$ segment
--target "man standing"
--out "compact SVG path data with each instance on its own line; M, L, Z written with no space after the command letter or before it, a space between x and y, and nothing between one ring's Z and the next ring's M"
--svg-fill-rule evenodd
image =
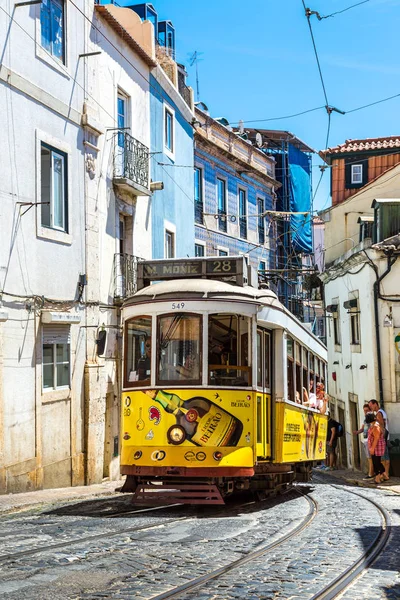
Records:
M327 457L327 463L328 465L325 470L337 470L337 457L336 452L338 433L340 425L339 423L330 417L328 422L327 433L327 441L326 445Z
M381 461L385 468L385 472L383 475L383 479L387 481L389 478L390 460L388 448L389 434L389 427L388 420L386 412L382 409L376 399L371 399L369 402L369 406L370 410L376 414L377 420L384 432L385 446L385 453L382 457Z

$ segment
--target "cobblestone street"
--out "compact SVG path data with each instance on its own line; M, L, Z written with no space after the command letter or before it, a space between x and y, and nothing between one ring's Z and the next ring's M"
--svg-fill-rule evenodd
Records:
M169 597L166 592L202 576L214 575L201 584L174 597L201 600L226 600L235 598L264 599L311 599L355 561L373 542L382 525L380 513L371 500L387 510L391 519L391 538L380 556L341 596L347 600L395 599L400 597L400 524L399 495L389 489L359 489L327 475L317 473L311 486L303 485L281 497L257 503L241 498L223 507L198 508L179 506L153 509L132 507L129 495L99 496L72 502L55 502L27 507L23 510L3 512L0 521L1 556L0 598L64 599L127 598L145 599ZM300 534L293 531L310 516L310 499L316 502L317 509ZM216 576L215 571L245 557L249 559ZM253 553L265 549L265 553L253 559ZM291 534L290 538L280 543L283 537Z

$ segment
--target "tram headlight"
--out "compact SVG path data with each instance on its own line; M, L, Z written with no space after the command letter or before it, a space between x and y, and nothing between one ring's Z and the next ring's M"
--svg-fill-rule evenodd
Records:
M184 429L179 425L174 425L169 428L169 429L167 433L167 437L170 443L174 445L178 445L182 443L186 438L186 433Z
M223 456L221 452L220 451L216 451L215 453L214 451L213 457L216 461L220 461L221 460Z
M133 458L135 459L133 460L137 460L140 459L142 455L142 451L139 450L135 452Z

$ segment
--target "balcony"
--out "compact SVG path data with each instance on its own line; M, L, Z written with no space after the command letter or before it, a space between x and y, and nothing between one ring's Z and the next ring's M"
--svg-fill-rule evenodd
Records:
M113 183L118 192L126 193L132 196L144 195L151 196L149 181L149 149L143 144L137 140L127 132L119 131L116 137L116 142L114 160L114 172Z
M131 296L137 291L137 263L144 259L127 254L114 254L114 301L122 301Z

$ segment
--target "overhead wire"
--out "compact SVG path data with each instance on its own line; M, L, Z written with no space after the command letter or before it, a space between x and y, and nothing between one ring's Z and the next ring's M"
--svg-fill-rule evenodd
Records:
M328 15L322 16L318 14L320 13L316 13L319 20L328 19L326 18L334 17L335 15L344 13L351 9L366 3L370 1L371 0L364 0L360 2L359 2L339 11L337 11Z

